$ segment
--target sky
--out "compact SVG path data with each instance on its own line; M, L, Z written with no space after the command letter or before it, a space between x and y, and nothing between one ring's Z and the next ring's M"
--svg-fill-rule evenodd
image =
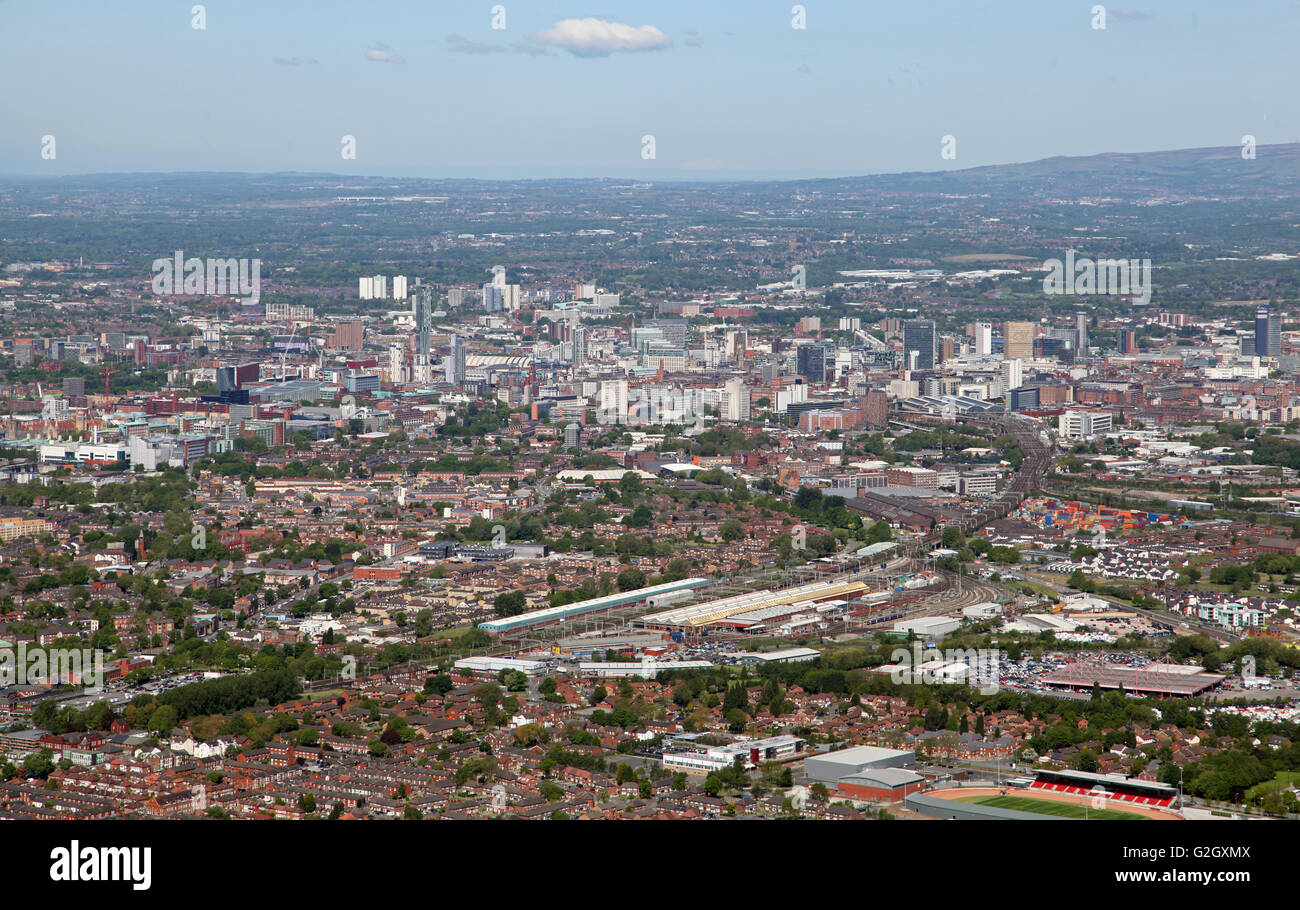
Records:
M1094 28L1096 0L806 0L800 29L790 0L595 0L411 0L209 0L195 29L194 0L0 0L0 176L169 171L327 172L353 175L484 178L609 177L663 180L777 179L941 170L1066 156L1239 145L1248 133L1262 145L1300 140L1300 0L1127 0L1106 7L1105 29ZM344 136L354 137L355 158L344 158Z

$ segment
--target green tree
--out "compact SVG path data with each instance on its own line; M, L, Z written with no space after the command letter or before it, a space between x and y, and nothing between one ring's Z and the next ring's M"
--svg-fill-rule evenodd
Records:
M510 591L499 594L494 598L493 607L498 617L506 617L521 615L525 611L526 601L525 595L520 591Z

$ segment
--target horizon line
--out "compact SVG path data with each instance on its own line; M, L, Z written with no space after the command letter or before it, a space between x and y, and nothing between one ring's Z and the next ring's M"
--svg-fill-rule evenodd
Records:
M1136 156L1204 152L1240 151L1238 144L1138 151L1111 151L1082 155L1055 155L1041 158L936 170L893 171L794 177L759 176L745 177L634 176L615 174L600 176L555 175L542 177L436 177L389 174L347 174L329 171L269 170L175 170L95 171L53 175L34 173L0 173L0 180L64 180L109 177L191 176L290 177L320 177L341 179L486 182L607 181L629 181L635 183L781 183L828 180L848 180L872 178L966 174L983 170L1031 165L1055 161L1085 160L1117 156ZM1256 145L1255 150L1300 147L1300 141Z

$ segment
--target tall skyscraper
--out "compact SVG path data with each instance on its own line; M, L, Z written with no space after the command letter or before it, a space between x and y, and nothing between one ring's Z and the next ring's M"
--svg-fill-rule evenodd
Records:
M573 327L572 336L572 347L573 353L572 362L575 367L580 367L586 363L588 358L588 340L586 327L579 324Z
M522 295L520 285L505 284L500 286L503 309L513 312L521 308L522 301Z
M1076 355L1081 357L1087 355L1089 349L1088 328L1088 318L1086 314L1082 313L1077 313L1075 321L1076 325L1075 329L1076 341L1075 345Z
M819 344L803 344L797 350L797 372L811 383L817 384L826 382L826 364L825 349Z
M905 361L913 370L929 370L934 368L936 361L936 347L935 324L932 320L914 319L905 321L903 325L903 342ZM910 352L916 351L917 355L913 358Z
M1003 352L1005 357L1009 359L1032 359L1035 328L1033 322L1005 322L1003 326L1004 348Z
M360 299L367 300L374 298L374 280L372 276L363 276L359 278L359 295Z
M420 286L412 300L412 308L415 325L415 330L412 340L412 377L415 382L426 383L433 381L433 369L431 344L434 304L432 287Z
M407 277L402 275L394 276L393 283L393 299L402 301L406 300L408 293L408 286Z
M1003 361L1002 368L1002 375L1005 389L1009 390L1018 388L1023 385L1023 361L1020 359L1008 359Z
M398 385L407 384L411 379L408 358L409 353L405 344L401 343L394 343L389 346L389 377L391 382Z
M599 403L598 419L601 424L619 424L627 422L628 408L628 382L624 380L608 380L600 382L598 399Z
M444 370L446 382L452 385L460 385L465 381L466 365L466 352L463 339L458 335L452 335L450 341L449 352L444 359Z
M501 286L490 283L484 285L482 293L483 297L484 310L489 313L499 312L503 310L505 305L503 290Z
M382 275L376 275L372 277L373 287L373 299L386 299L388 296L388 284L387 277Z
M1281 353L1281 329L1280 314L1273 312L1269 305L1264 305L1257 308L1255 320L1255 338L1254 351L1256 356L1263 357L1279 357Z
M732 378L726 382L724 389L725 399L724 419L735 423L746 420L750 417L750 391L741 378Z
M987 322L978 322L975 326L975 353L982 356L991 354L993 345L992 342L992 324Z

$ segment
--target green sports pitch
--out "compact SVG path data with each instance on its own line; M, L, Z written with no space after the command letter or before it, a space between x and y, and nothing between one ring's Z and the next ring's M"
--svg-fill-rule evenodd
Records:
M967 802L996 808L1016 810L1045 815L1069 818L1107 820L1128 820L1135 819L1148 820L1143 815L1111 809L1095 809L1076 804L1017 796L984 796L961 798L957 801Z

